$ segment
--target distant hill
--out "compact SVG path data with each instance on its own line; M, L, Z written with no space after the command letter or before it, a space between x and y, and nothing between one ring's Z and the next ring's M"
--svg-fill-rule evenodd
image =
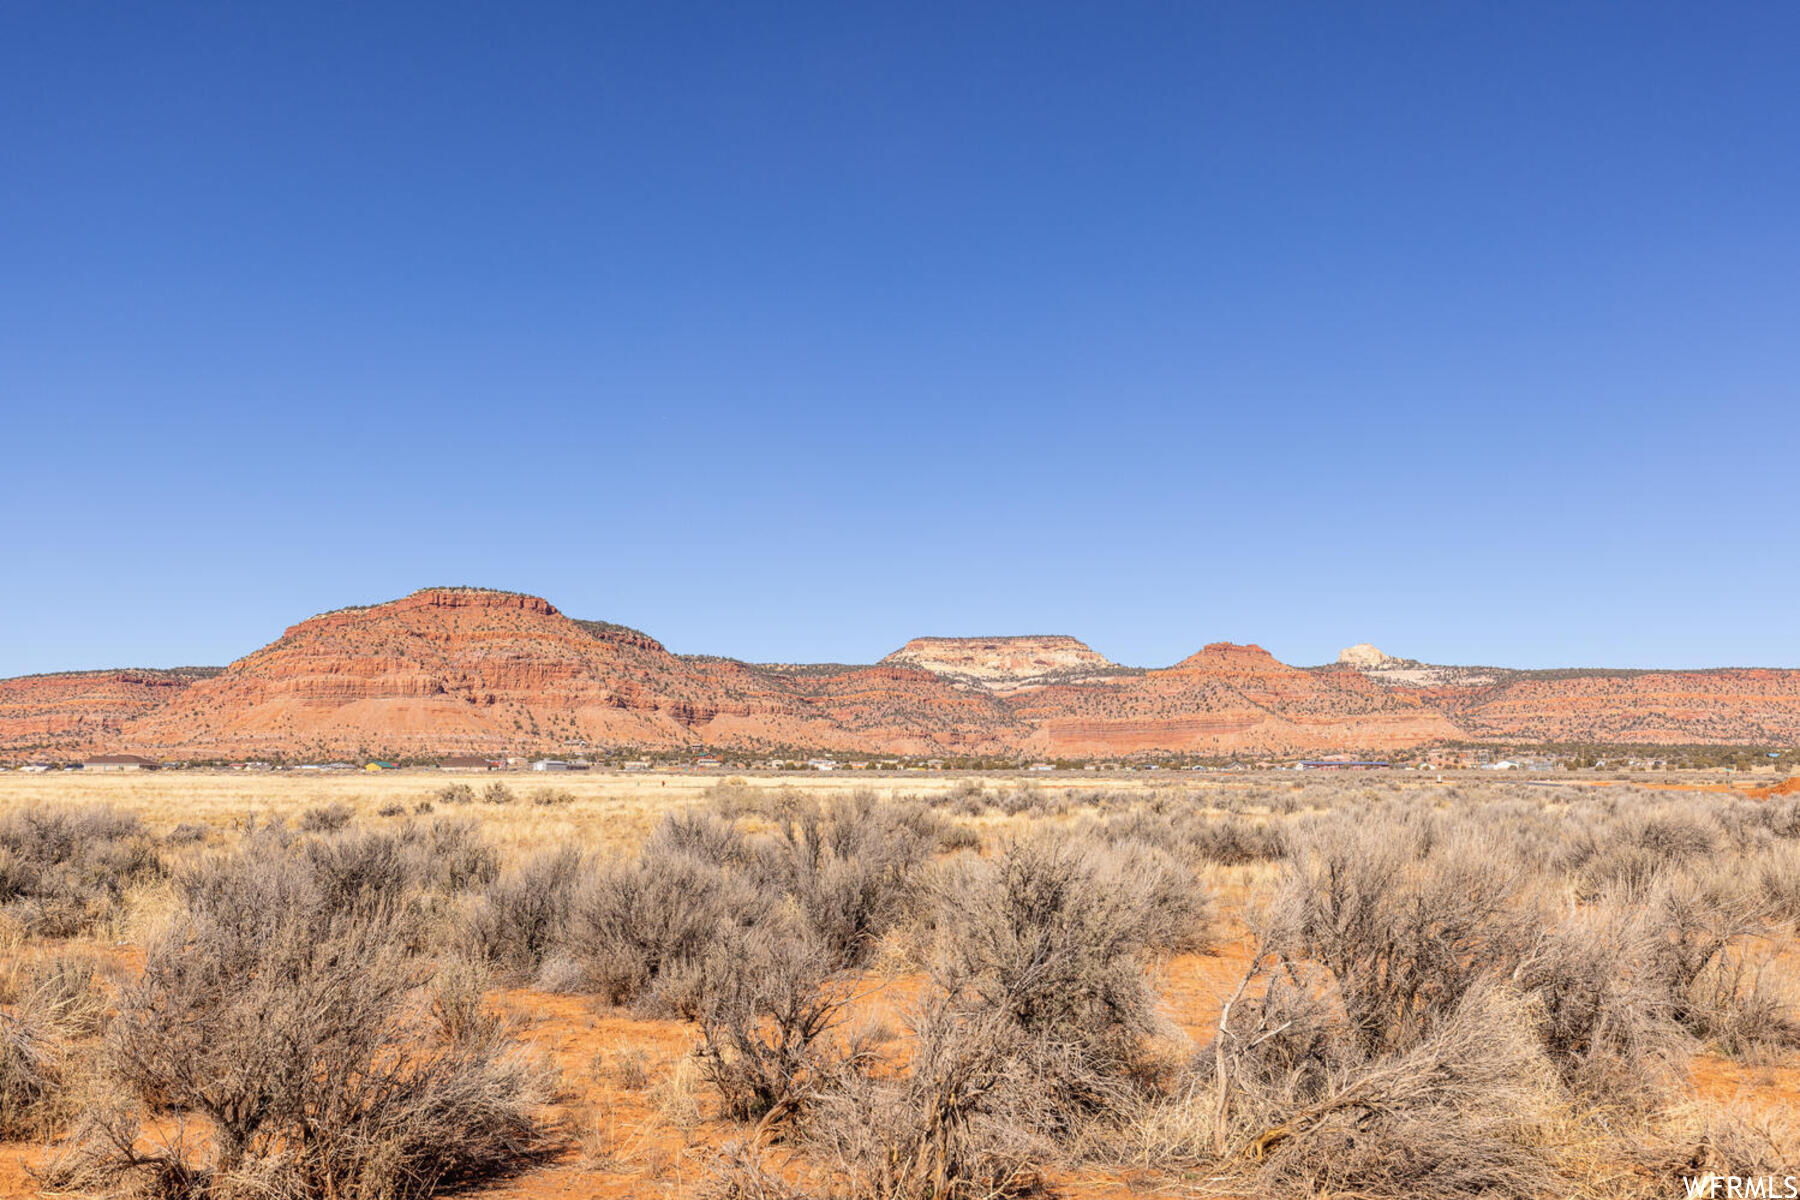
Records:
M118 669L31 675L0 680L0 756L23 756L31 752L75 754L118 745L126 724L169 703L196 682L221 674L220 667L186 667L169 669Z
M1762 668L1721 668L1694 670L1567 668L1526 670L1486 666L1437 665L1386 655L1367 645L1347 649L1339 659L1367 679L1398 694L1410 694L1446 715L1469 739L1568 743L1793 745L1800 742L1800 671Z
M1497 740L1635 744L1800 744L1800 672L1736 668L1705 671L1537 671L1431 665L1357 646L1326 667L1284 665L1258 646L1216 642L1169 668L1121 667L1069 635L915 639L876 664L756 664L723 657L674 654L650 635L613 622L573 619L542 598L488 588L427 588L392 602L344 608L299 622L267 645L224 668L88 671L0 680L0 755L12 759L122 751L195 759L570 753L707 746L758 754L811 748L856 754L1088 758L1164 752L1209 756L1392 750L1440 742Z

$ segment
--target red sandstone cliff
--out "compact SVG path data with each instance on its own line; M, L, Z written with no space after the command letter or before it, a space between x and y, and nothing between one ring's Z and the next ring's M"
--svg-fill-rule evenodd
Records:
M1674 671L1581 669L1533 670L1435 665L1388 656L1366 644L1345 651L1339 661L1392 694L1412 696L1444 714L1473 740L1502 740L1523 742L1792 745L1800 742L1800 671L1745 668Z
M429 589L390 603L323 614L289 628L281 638L124 728L124 738L140 747L182 747L199 756L545 750L588 744L672 745L697 740L691 729L721 703L687 665L647 637L596 633L539 598L477 589Z
M1450 740L1800 743L1800 672L1748 670L1669 672L1533 672L1433 667L1369 652L1328 667L1301 669L1281 663L1259 647L1216 642L1170 668L1144 671L1115 666L1072 637L918 639L875 666L776 666L674 654L646 634L603 622L573 620L541 598L479 589L435 588L388 603L320 614L222 671L107 671L0 680L0 754L13 758L126 750L186 758L434 755L474 751L532 753L703 745L756 752L807 749L914 755L1107 757L1157 751L1213 755L1390 749Z
M1032 747L1043 753L1072 757L1111 756L1158 749L1218 756L1243 752L1295 753L1401 747L1462 737L1454 724L1415 698L1394 694L1350 671L1308 671L1282 664L1259 646L1215 642L1171 668L1133 676L1047 689L1020 697L1015 709L1037 728Z
M1526 673L1487 686L1419 688L1421 699L1444 712L1474 739L1575 743L1734 744L1791 746L1800 743L1800 670L1721 669L1698 671Z
M990 705L973 704L927 672L896 668L784 669L673 655L653 639L624 627L572 620L540 598L475 589L429 589L393 602L325 614L291 627L281 638L164 705L122 726L120 740L136 748L206 757L452 753L460 751L554 752L616 746L663 748L682 746L889 748L921 753L967 746L999 749L990 727L1008 718Z
M125 724L165 705L211 671L197 668L168 670L117 670L74 672L0 679L0 755L30 756L34 752L70 757L117 747Z

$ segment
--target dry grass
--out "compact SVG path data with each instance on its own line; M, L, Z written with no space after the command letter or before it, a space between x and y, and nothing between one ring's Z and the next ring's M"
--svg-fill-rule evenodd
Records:
M571 1194L981 1200L1052 1190L1074 1199L1132 1189L1270 1195L1669 1195L1682 1171L1794 1172L1800 1156L1782 1112L1800 1103L1792 886L1800 811L1721 793L1654 794L1625 786L1534 788L1492 778L988 779L788 776L764 786L698 775L451 776L405 772L322 776L196 775L0 777L0 828L21 829L18 809L111 802L142 827L94 812L76 822L95 837L14 836L24 905L0 929L0 1132L22 1141L0 1148L0 1192L25 1194L16 1163L59 1164L58 1186L83 1195L125 1185L163 1197L425 1197L486 1175L524 1170L499 1193L513 1200ZM429 1164L436 1143L484 1145L456 1114L477 1111L500 1139L482 1165ZM1728 1095L1690 1085L1690 1066L1737 1080ZM76 892L95 921L45 924ZM554 1090L529 1062L542 1056L561 1071ZM497 781L512 800L482 802Z

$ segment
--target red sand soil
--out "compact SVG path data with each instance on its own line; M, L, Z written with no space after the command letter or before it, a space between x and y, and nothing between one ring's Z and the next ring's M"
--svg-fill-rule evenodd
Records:
M1791 1112L1800 1112L1800 1065L1789 1064L1760 1066L1743 1064L1711 1054L1697 1055L1691 1063L1691 1077L1696 1097L1719 1102L1747 1101L1755 1105L1779 1107Z
M631 1197L696 1195L704 1188L719 1148L747 1136L744 1128L720 1118L704 1083L693 1075L685 1092L668 1084L697 1039L692 1027L679 1021L642 1019L582 998L512 988L496 995L496 1008L517 1023L519 1041L556 1064L565 1085L546 1116L571 1128L598 1128L602 1135L568 1147L554 1162L477 1193L498 1200L624 1200ZM1210 1040L1223 999L1232 991L1246 964L1249 945L1240 937L1227 941L1219 953L1176 956L1158 972L1167 1016L1196 1049ZM1707 1054L1692 1060L1694 1094L1705 1099L1800 1110L1800 1065L1747 1066ZM1127 1197L1176 1193L1192 1198L1204 1180L1136 1169L1109 1169L1059 1176L1049 1180L1066 1200L1123 1200ZM868 979L849 1021L873 1020L898 1034L908 1007L918 996L923 982L918 976ZM45 1196L26 1168L43 1160L43 1147L15 1143L0 1145L0 1197ZM644 1079L635 1081L619 1064L641 1062ZM127 969L138 965L122 952L118 965Z

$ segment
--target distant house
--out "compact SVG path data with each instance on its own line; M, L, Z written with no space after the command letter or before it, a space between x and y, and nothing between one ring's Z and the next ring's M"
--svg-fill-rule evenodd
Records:
M695 760L695 766L702 769L717 768L721 766L721 760L715 756L703 756Z
M622 770L631 772L647 771L651 769L651 763L646 760L630 760L622 763Z
M441 770L452 771L488 771L496 768L498 762L479 756L452 756L443 760L439 765Z
M159 769L160 764L158 760L134 754L108 754L91 757L83 762L82 769L91 771L110 772L149 770Z
M531 764L531 770L541 772L565 772L571 769L568 762L560 760L546 759L536 761Z

